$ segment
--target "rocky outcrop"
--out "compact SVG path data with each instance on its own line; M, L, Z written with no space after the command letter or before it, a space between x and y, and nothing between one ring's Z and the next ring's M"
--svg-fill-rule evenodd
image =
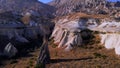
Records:
M53 37L54 43L55 44L59 45L58 46L58 48L65 48L66 52L67 51L71 50L74 46L81 46L83 43L83 41L88 40L89 40L91 36L92 36L90 32L86 31L88 28L89 27L93 28L94 27L98 26L98 23L96 23L97 19L91 18L90 19L88 14L88 16L84 14L80 13L75 14L71 15L61 17L61 18L55 20L56 25L55 26L54 30L51 36L52 39ZM85 16L85 17L87 16L88 18L81 18L83 17ZM81 15L82 15L84 16L81 17Z
M120 42L119 44L120 37L120 33L119 35L120 29L119 31L120 27L120 22L114 20L110 21L107 20L107 21L102 22L99 26L94 28L95 29L91 29L94 31L94 30L99 32L99 33L101 40L101 44L105 46L105 48L110 49L115 49L115 53L118 55L120 55L120 50L119 52L120 48Z
M48 4L55 7L56 7L57 10L56 13L57 16L62 15L64 15L75 12L85 12L91 14L89 13L94 13L94 14L98 12L100 11L98 10L102 10L106 8L106 5L107 1L105 0L100 1L102 0L53 0L53 1Z
M48 4L56 8L56 12L54 13L56 16L60 16L65 15L72 13L81 12L89 14L108 14L112 16L118 12L119 12L120 7L119 6L119 1L115 2L111 2L107 0L101 0L103 1L99 0L54 0L48 3Z
M15 56L16 52L20 52L20 50L23 51L20 49L30 47L30 45L34 46L36 45L40 46L40 45L43 41L43 37L44 35L48 35L49 36L53 27L55 26L53 25L55 24L51 23L50 19L53 18L53 14L52 16L53 11L50 9L54 9L52 7L42 3L37 0L18 0L20 1L16 0L0 0L0 44L1 42L0 47L3 47L1 48L0 49L0 55L4 55L10 57L11 57ZM9 47L7 44L9 43L11 43ZM12 54L10 55L11 52L14 53L12 56ZM12 50L13 48L14 52L12 52L11 48ZM4 48L5 50L5 55L4 52ZM33 48L32 46L31 48ZM9 49L10 47L11 49Z
M58 48L62 47L63 49L64 47L66 51L67 49L67 51L72 49L75 45L79 45L79 46L83 44L83 40L84 42L85 38L88 39L91 35L87 30L87 32L83 32L87 29L91 30L92 31L93 31L92 35L94 32L97 32L99 35L101 42L101 44L105 46L105 48L110 49L115 49L115 53L118 55L120 55L120 51L119 51L120 46L119 39L120 41L119 37L120 27L120 22L116 20L113 18L108 17L103 15L99 15L93 16L95 15L90 15L79 13L74 13L76 14L66 15L68 16L59 17L58 19L56 18L55 22L56 24L53 32L51 37L53 37L54 43L58 45Z
M115 3L115 7L120 7L120 1L118 1Z
M50 10L53 9L53 8L47 5L42 3L37 0L18 0L20 1L16 0L0 0L0 13L6 12L7 10L7 12L12 11L13 14L16 14L23 15L27 12L29 12L36 16L43 17L51 17L51 15L53 11L54 10Z
M80 33L82 29L81 26L83 25L80 26L79 24L81 23L77 22L75 21L77 20L71 21L66 20L68 19L60 21L61 19L57 22L56 23L56 24L53 32L51 37L55 38L54 39L54 43L57 44L58 44L58 48L65 48L66 52L67 51L71 50L74 45L80 46L82 44L82 40L81 33Z
M120 55L120 44L119 39L120 41L120 34L114 33L108 34L110 33L105 33L107 34L102 34L100 35L101 39L101 43L106 47L104 48L111 49L115 49L115 53L118 55Z
M14 47L15 46L10 43L8 43L5 48L3 53L5 53L3 54L9 57L15 56L17 52L17 49Z

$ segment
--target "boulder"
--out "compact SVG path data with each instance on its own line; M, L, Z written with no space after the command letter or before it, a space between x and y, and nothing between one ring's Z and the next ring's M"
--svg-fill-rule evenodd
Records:
M18 50L14 47L15 46L10 43L9 43L5 46L3 54L8 57L10 58L14 56L15 56L18 51L16 51Z

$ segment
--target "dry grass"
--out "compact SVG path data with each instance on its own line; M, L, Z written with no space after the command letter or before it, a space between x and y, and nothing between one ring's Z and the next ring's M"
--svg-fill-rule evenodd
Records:
M99 40L99 36L95 35L97 40L93 39L93 43L84 45L81 47L77 47L72 50L73 51L65 52L64 49L56 48L52 46L52 43L49 47L51 59L51 63L46 65L46 68L119 68L120 66L120 60L118 56L114 53L114 50L108 50L103 47L98 41ZM1 66L0 67L1 68L36 68L40 66L35 67L36 65L35 66L37 58L37 57L39 54L39 50L35 50L37 51L30 53L33 55L28 57L23 57L19 58L14 61L15 60L11 60L7 61L5 65ZM12 61L11 63L9 62Z
M91 42L91 43L85 45L85 43L83 46L74 48L73 50L69 52L65 52L64 49L56 48L51 47L53 46L49 46L51 58L52 60L50 64L47 64L46 68L119 68L120 66L120 58L119 60L120 56L119 58L114 52L114 50L108 50L104 48L105 47L101 45L99 39L100 41L100 37L96 34L94 39Z
M28 25L30 21L30 16L28 15L26 15L22 17L21 20L25 25Z
M66 18L70 20L73 20L81 18L94 18L99 19L110 18L110 16L108 15L96 14L88 14L79 12L77 13L73 13L66 16L63 16L55 18L54 20L65 19Z
M0 68L34 68L36 64L37 59L39 54L39 50L35 50L35 51L30 53L23 57L19 57L15 59L11 59L3 62L3 65L0 66Z
M115 55L114 50L107 50L102 46L99 45L101 44L96 44L92 45L86 45L88 46L84 45L83 47L76 48L69 52L65 52L62 48L62 50L60 49L52 48L50 45L49 49L50 48L51 57L52 61L50 65L49 63L46 67L47 68L119 68L120 66L120 59ZM56 54L57 51L57 56Z

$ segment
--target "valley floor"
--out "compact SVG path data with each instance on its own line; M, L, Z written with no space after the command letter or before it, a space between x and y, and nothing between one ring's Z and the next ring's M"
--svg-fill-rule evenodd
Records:
M108 50L104 48L104 47L99 44L96 43L95 45L91 44L91 45L89 44L88 46L88 44L78 48L74 48L72 51L68 52L66 52L62 49L55 48L54 44L49 46L51 58L51 63L46 65L46 68L119 68L120 66L120 57L115 54L114 51L115 50ZM36 63L37 58L39 54L39 49L36 50L32 52L31 52L25 56L24 57L20 57L16 59L11 59L4 62L3 63L0 67L1 68L34 68Z

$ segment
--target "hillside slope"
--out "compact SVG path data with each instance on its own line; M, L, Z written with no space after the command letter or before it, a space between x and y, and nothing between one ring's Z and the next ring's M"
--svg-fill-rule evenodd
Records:
M120 3L118 2L116 2L112 3L114 2L109 2L106 0L54 0L48 3L48 4L56 8L56 12L55 15L58 16L66 15L72 13L80 12L90 14L108 14L112 16L116 14L120 11L120 8L118 4Z

